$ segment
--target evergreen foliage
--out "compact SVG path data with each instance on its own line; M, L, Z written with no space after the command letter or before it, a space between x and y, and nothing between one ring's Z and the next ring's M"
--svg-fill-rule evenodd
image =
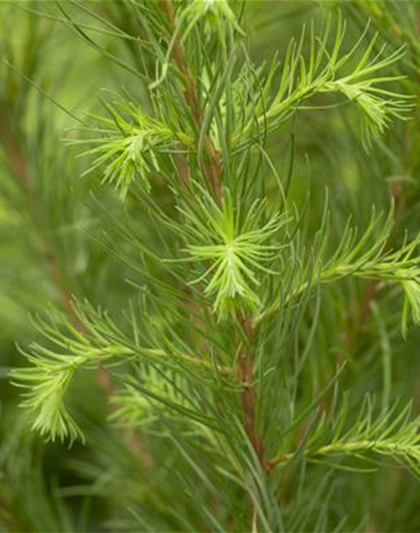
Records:
M114 0L106 2L30 0L0 4L0 315L1 319L0 530L5 532L178 531L286 532L419 531L420 463L420 366L417 355L420 318L419 143L420 1L297 2L232 0Z

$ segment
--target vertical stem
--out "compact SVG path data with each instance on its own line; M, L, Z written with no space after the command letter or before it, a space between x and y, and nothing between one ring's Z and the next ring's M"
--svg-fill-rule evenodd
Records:
M239 318L248 340L248 347L245 346L243 342L239 343L238 367L237 371L238 379L243 387L241 398L242 407L244 419L244 429L263 469L268 472L270 467L264 456L264 447L263 440L257 429L257 396L253 385L254 377L254 356L249 347L252 345L255 335L255 327L250 319L246 318Z
M30 180L29 176L20 146L17 142L6 120L4 115L0 112L0 140L3 146L4 151L18 179L24 187L28 187Z
M169 36L169 40L176 38L173 47L173 55L175 63L185 80L184 96L198 130L201 128L202 120L202 111L200 105L199 94L194 76L188 64L185 48L179 35L177 37ZM207 135L205 141L206 154L208 159L205 169L206 174L216 199L220 205L223 201L222 180L222 169L220 161L220 155L209 135ZM159 0L161 6L164 11L171 26L172 35L176 35L176 19L174 10L172 0Z
M10 532L21 532L25 531L23 524L20 519L13 511L6 501L0 498L0 509L2 516L2 520L6 525Z
M38 207L36 200L31 194L30 187L32 180L20 144L14 135L12 130L7 123L6 115L0 107L0 140L13 172L25 189L27 194L29 211L33 214ZM71 294L66 277L63 272L57 259L50 248L46 237L39 226L36 225L42 253L52 279L59 293L63 307L68 311L70 317L74 321L76 317L74 309L71 302Z
M263 440L257 429L257 396L253 385L254 375L254 356L250 348L253 343L255 334L255 327L252 319L241 316L238 312L238 317L247 338L247 347L243 341L238 342L237 378L242 387L241 400L244 428L248 438L264 471L269 472L271 465L265 460ZM197 86L192 72L188 65L186 54L182 41L178 35L173 46L173 55L175 63L185 79L184 97L194 119L197 129L200 129L202 121L202 114ZM215 197L219 204L223 204L223 177L219 151L215 147L211 138L208 134L204 142L208 159L206 167L206 174L212 188ZM176 20L172 0L159 0L161 5L172 27L172 35L176 34ZM257 516L255 507L251 501L251 510L253 531L257 531Z

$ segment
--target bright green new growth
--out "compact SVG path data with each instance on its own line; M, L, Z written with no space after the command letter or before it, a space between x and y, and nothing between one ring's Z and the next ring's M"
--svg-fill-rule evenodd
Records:
M116 357L126 357L131 355L132 351L125 346L109 342L106 331L93 329L86 314L78 308L78 326L67 323L63 332L52 322L50 323L40 320L35 324L46 340L52 343L51 349L37 343L32 343L30 353L22 351L32 365L28 368L14 370L12 374L12 380L21 387L29 390L25 393L26 399L21 405L35 414L33 428L52 440L69 438L71 442L78 438L83 438L82 433L73 418L65 407L65 395L76 371L82 368L95 368L103 362ZM108 320L108 327L112 325Z
M122 103L112 105L104 104L111 118L95 115L90 118L98 125L87 130L93 134L102 136L101 137L78 141L74 141L70 144L83 144L87 143L97 145L80 154L95 156L89 169L84 172L85 175L94 171L98 168L105 167L103 181L115 185L120 194L120 198L124 200L131 185L136 176L140 177L146 190L150 191L150 176L153 171L159 172L159 163L156 153L169 151L178 141L187 146L192 142L186 135L174 132L164 124L147 116L134 102Z
M374 417L374 407L371 399L368 395L364 401L354 424L348 427L349 406L345 402L335 417L327 421L324 416L311 434L307 436L306 446L302 452L309 461L319 463L325 462L330 466L334 465L329 460L339 456L344 457L355 457L362 460L366 454L391 457L412 469L420 477L420 418L411 419L413 406L409 405L400 410L397 404ZM277 465L284 464L296 459L293 453L280 454L274 461ZM341 464L337 463L336 467L340 468ZM357 471L357 467L353 468Z
M192 236L198 244L189 244L187 249L193 261L210 262L210 267L192 283L204 282L206 286L204 293L210 297L214 296L213 311L222 318L234 313L238 309L245 309L254 313L258 311L261 305L257 292L259 284L258 273L273 274L266 265L274 260L281 247L268 243L287 223L280 215L273 216L264 224L260 224L264 214L264 204L258 201L252 205L244 220L240 222L240 213L234 213L232 198L228 195L225 203L221 209L207 194L203 200L197 201L202 220L192 219L193 229ZM189 216L185 213L187 220Z
M346 30L346 26L341 16L338 19L336 34L331 48L329 43L331 32L331 18L327 23L322 37L316 37L313 24L310 31L308 60L304 57L305 29L298 41L292 41L281 64L277 61L273 62L269 73L264 82L255 108L251 104L245 124L240 126L250 135L255 128L255 121L261 129L275 130L298 110L303 109L306 101L318 93L334 93L342 95L355 104L362 114L364 127L362 138L365 145L369 146L372 137L380 136L393 118L403 118L412 105L407 96L390 90L382 86L386 82L397 81L400 77L380 74L404 56L404 50L400 49L386 54L384 45L378 52L376 49L378 34L374 35L365 50L361 52L361 46L365 44L368 27L348 53L342 51ZM242 145L243 132L235 134L235 143ZM275 89L275 77L280 72L280 84Z
M53 441L57 438L63 440L68 438L71 444L77 437L83 440L83 436L73 418L68 412L64 404L64 396L76 370L85 362L82 358L74 358L70 363L67 357L60 359L55 353L48 362L45 352L41 358L37 358L32 354L27 357L33 366L30 370L15 370L13 377L21 387L29 386L31 392L27 393L27 398L21 406L35 413L35 417L32 425L33 429L40 432L40 434ZM49 364L48 371L44 371Z
M320 285L329 284L352 276L385 283L396 283L400 285L404 294L404 305L401 328L403 336L406 336L409 316L411 311L413 321L416 325L420 324L420 257L415 255L420 243L420 233L411 241L403 244L399 249L394 250L388 246L393 228L394 212L392 209L387 218L382 215L377 216L373 211L370 223L364 233L360 236L350 219L345 228L340 243L330 258L324 257L327 246L328 226L326 219L318 233L318 237L307 258L306 269L304 266L298 276L294 271L289 293L286 302L291 303L301 297L310 289ZM260 320L278 311L280 303L276 303L272 307L265 310ZM295 254L291 244L290 255ZM299 254L304 255L305 251Z
M183 9L178 21L182 27L185 19L186 25L181 37L185 40L192 29L201 19L210 18L209 25L213 23L220 25L224 20L243 36L243 33L237 21L236 17L227 0L194 0L184 9Z
M400 80L399 76L378 75L403 57L404 51L400 49L385 56L385 47L373 55L378 36L374 36L366 50L353 64L366 35L367 29L349 52L341 53L345 36L345 26L340 16L332 49L328 50L331 31L331 19L327 24L323 36L319 39L311 26L309 58L307 63L304 57L305 30L298 42L291 43L280 69L278 62L273 62L269 73L253 100L247 103L249 86L255 83L254 74L247 72L250 65L245 64L244 73L240 74L235 86L235 103L237 107L232 113L237 116L241 131L233 132L231 143L242 148L247 137L256 135L255 126L261 131L275 131L310 99L318 93L337 93L343 95L360 109L363 117L363 141L366 146L370 146L371 138L380 136L393 118L403 118L412 105L408 97L381 87L384 82ZM146 189L150 188L149 177L152 172L160 170L158 154L178 150L190 151L194 142L192 133L187 130L183 131L181 124L176 124L176 128L167 126L164 121L149 117L132 101L115 105L105 104L110 117L92 116L99 127L89 128L92 134L106 136L91 139L87 142L97 145L82 154L96 156L85 175L105 165L103 181L115 184L123 200L136 175L141 178ZM190 16L190 9L200 9L200 17L210 9L224 10L225 1L210 4L199 0L182 12L185 17ZM279 71L281 75L279 86L273 96L274 80ZM221 143L214 132L216 146ZM195 24L198 19L196 14L193 18Z

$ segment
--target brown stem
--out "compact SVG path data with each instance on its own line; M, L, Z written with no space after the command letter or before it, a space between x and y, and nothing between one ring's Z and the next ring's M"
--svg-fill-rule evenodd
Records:
M244 429L263 469L267 472L271 469L271 466L266 460L264 456L264 446L262 437L259 433L257 427L257 396L253 385L254 377L254 357L249 347L253 342L255 334L255 328L251 320L239 318L247 338L248 347L241 341L238 348L238 364L237 371L238 379L243 388L241 396L241 400L244 419Z
M41 252L45 263L50 273L51 279L58 292L62 305L67 312L73 323L80 329L82 328L72 303L72 296L70 287L67 278L62 269L59 262L50 247L46 236L41 227L37 224L35 214L39 207L37 200L30 189L32 180L21 146L14 134L12 129L7 122L7 115L0 106L0 141L13 172L26 190L28 202L28 209L34 220L34 225L37 231L40 242Z
M2 113L0 111L0 139L6 156L15 174L23 186L28 187L30 181L24 158L19 144L15 138L11 129Z
M0 498L0 511L3 523L4 523L10 532L18 532L22 533L27 530L22 524L21 520L16 516L11 507L3 498Z
M268 474L274 466L265 458L263 438L258 430L257 421L257 396L254 387L254 356L250 348L253 342L255 335L255 328L252 320L238 316L240 322L247 338L247 342L240 341L238 347L237 377L242 388L241 397L241 401L243 416L244 430L263 470ZM252 531L258 531L258 520L257 509L250 494L249 496L250 510L252 518Z
M19 143L7 121L7 116L0 107L0 141L13 172L25 189L28 194L29 209L32 215L35 213L38 207L35 197L30 194L31 178L22 149ZM63 307L68 311L70 317L74 321L76 317L74 309L71 300L71 294L66 277L63 272L57 259L49 247L47 238L38 225L36 227L41 244L42 255L47 266L54 284L58 290Z
M198 131L201 127L203 118L200 103L199 94L193 73L189 67L185 49L181 38L177 36L173 46L173 54L174 60L185 81L184 92L184 98L190 110ZM205 166L206 174L211 186L216 199L221 204L223 199L222 182L222 170L220 160L220 155L209 135L207 135L205 141L205 146L208 160ZM175 35L177 23L174 10L172 0L158 0L164 11L171 26L172 35ZM174 37L169 36L169 41Z
M241 384L243 388L241 395L241 400L244 417L244 428L249 440L253 447L259 460L260 464L265 465L264 456L263 442L256 430L256 394L253 385L253 374L254 368L252 355L248 353L240 353L238 361L238 367L237 372L238 380Z

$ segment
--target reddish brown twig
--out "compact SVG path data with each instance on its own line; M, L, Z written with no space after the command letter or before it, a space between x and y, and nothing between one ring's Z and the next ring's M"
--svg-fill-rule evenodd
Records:
M2 498L0 498L0 515L2 520L4 524L8 529L9 532L22 533L27 529L23 525L21 521L16 515L13 511L10 505Z
M241 400L244 417L244 429L263 469L268 473L271 469L271 464L266 459L264 453L264 445L262 436L259 434L257 424L257 396L254 387L254 357L250 348L253 343L255 335L255 327L252 321L246 318L239 317L240 322L246 335L248 347L243 341L239 341L238 350L238 362L237 371L238 379L242 386Z
M198 130L202 127L202 113L200 103L199 94L194 76L188 64L186 53L183 43L179 35L175 40L173 47L173 55L175 63L185 80L184 91L185 100L190 110L196 126ZM207 160L205 167L205 171L216 199L221 204L223 197L222 184L222 169L220 161L220 155L209 135L207 135L205 141L205 145ZM172 35L167 36L170 41L176 33L176 26L177 24L173 5L171 0L159 0L160 4L166 15L171 27Z

